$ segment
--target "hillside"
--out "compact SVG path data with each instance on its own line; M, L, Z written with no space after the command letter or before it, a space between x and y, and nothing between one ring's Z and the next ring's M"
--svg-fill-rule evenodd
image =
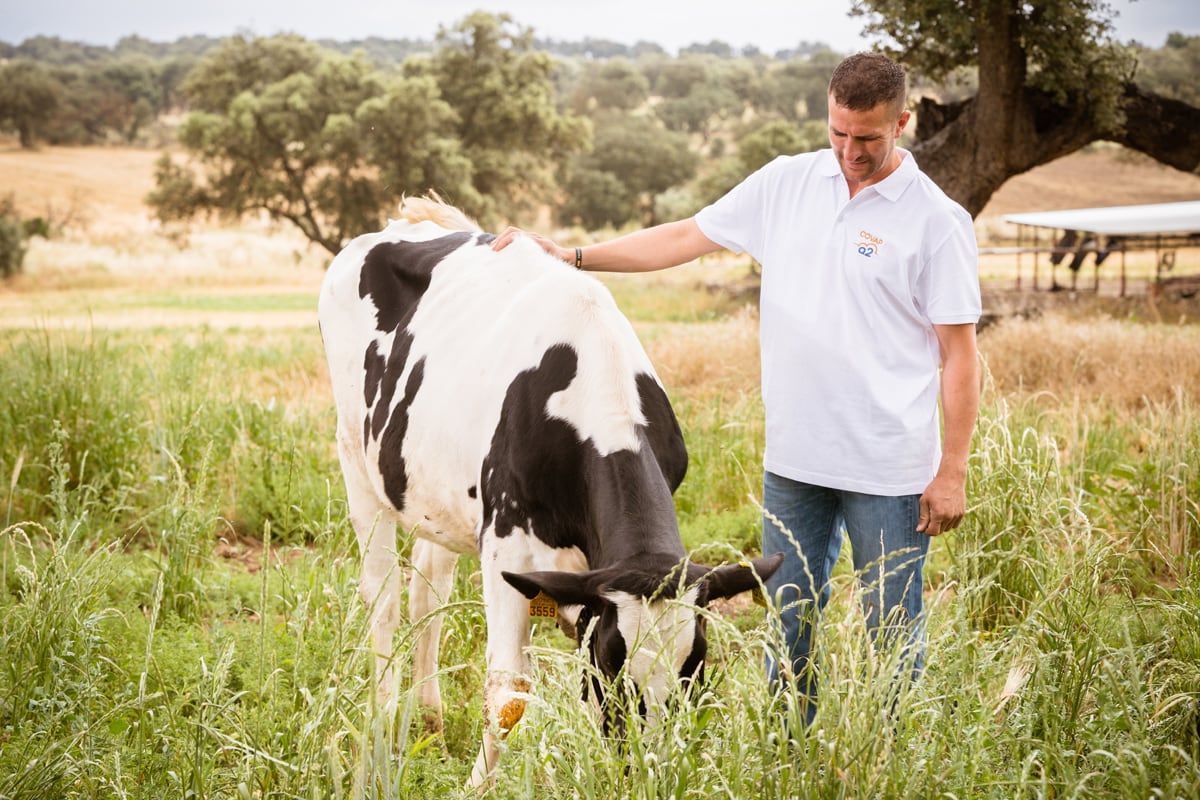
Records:
M121 217L140 217L148 214L142 200L153 187L153 170L160 151L117 147L46 147L33 152L20 150L13 142L0 143L0 186L13 195L19 209L26 215L48 215L61 218L68 213L79 221L112 223ZM1112 145L1097 145L1013 178L995 194L980 216L981 223L1010 213L1096 206L1107 206L1200 199L1200 178L1162 165L1136 153Z
M1156 162L1143 155L1114 145L1098 144L1010 179L991 199L979 217L986 218L1012 213L1088 207L1129 205L1200 199L1200 176L1183 172Z

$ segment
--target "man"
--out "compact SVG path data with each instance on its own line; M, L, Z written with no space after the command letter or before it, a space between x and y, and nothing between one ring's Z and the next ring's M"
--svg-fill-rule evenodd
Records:
M571 251L535 235L542 248L581 269L638 273L678 265L723 248L751 254L762 266L760 331L766 427L763 553L785 552L785 563L766 585L780 605L784 651L769 661L768 675L801 691L810 723L816 708L816 678L811 659L813 626L829 595L828 581L845 533L849 539L871 635L893 642L900 631L916 675L923 665L922 576L929 538L958 526L965 512L965 475L980 395L975 330L981 309L972 218L938 189L897 141L910 119L904 68L879 53L859 53L839 63L829 83L829 150L776 158L695 216ZM510 228L494 242L498 250L520 232ZM939 388L944 440L939 435Z

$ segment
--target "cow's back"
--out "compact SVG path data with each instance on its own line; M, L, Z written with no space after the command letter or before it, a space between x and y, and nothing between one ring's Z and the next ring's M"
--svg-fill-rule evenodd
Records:
M675 420L639 341L602 284L549 256L529 240L519 239L499 253L489 248L490 237L475 232L449 231L429 223L393 222L385 231L356 239L333 261L322 290L318 312L333 382L343 447L362 454L364 470L379 497L409 526L423 526L454 550L473 551L482 510L481 471L498 437L502 417L510 417L525 404L533 417L547 412L553 424L573 432L578 445L586 443L600 456L643 446L646 414L665 416L652 424L666 446L682 448ZM531 448L552 446L544 439L522 443ZM673 490L683 474L666 478ZM560 436L560 447L569 447L572 436Z

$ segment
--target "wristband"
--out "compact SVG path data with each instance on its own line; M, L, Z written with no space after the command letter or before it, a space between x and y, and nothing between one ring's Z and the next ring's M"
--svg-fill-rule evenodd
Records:
M575 247L575 261L574 265L576 269L582 269L583 260L582 251L582 247Z

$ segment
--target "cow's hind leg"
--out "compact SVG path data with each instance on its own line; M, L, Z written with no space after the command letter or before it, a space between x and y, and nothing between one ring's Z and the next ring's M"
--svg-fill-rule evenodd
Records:
M400 619L401 585L395 538L396 521L392 510L381 503L368 478L359 449L339 436L339 454L345 480L350 517L358 540L362 565L360 594L369 612L373 644L376 655L379 701L386 703L394 701L397 684L396 670L392 656L393 637Z
M442 619L439 609L448 599L453 587L454 571L458 555L435 543L418 537L413 544L413 569L409 583L409 618L418 632L413 668L413 682L417 688L427 728L440 732L443 727L442 706L438 674L440 638Z

